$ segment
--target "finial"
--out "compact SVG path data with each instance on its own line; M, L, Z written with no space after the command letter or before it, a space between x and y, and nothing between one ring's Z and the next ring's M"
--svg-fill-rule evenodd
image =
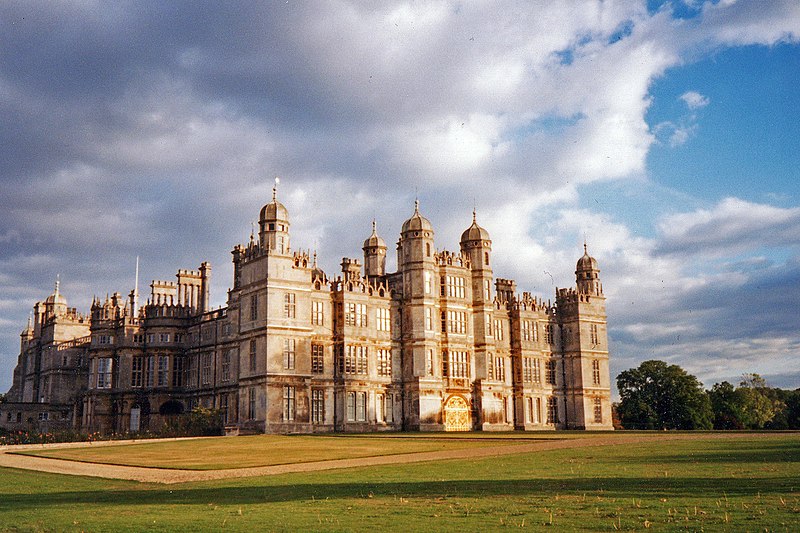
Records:
M27 325L27 329L31 329L32 327L32 311L29 311L29 315Z
M55 295L59 295L60 281L60 274L57 274L55 284L55 291L54 289Z
M317 251L315 250L313 254L313 268L317 269Z
M253 243L254 241L254 234L255 222L251 221L251 227L250 242Z
M477 208L473 207L473 224L477 224L476 217L476 209Z
M415 198L415 214L418 214L419 212L419 202L418 198Z
M372 231L373 235L376 235L376 222L375 218L373 218L372 223Z
M274 182L275 183L273 189L273 202L275 202L277 198L277 187L280 182L280 178L276 176Z

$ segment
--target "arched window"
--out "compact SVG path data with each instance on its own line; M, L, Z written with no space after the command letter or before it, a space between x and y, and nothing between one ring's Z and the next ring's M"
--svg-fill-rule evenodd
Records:
M426 256L429 257L431 256L431 248L430 243L426 243Z
M485 265L489 266L489 254L488 252L484 252L484 259Z

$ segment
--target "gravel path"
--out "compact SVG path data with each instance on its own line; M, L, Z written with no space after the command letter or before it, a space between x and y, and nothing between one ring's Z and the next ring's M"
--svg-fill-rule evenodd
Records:
M684 434L654 433L650 435L626 435L622 433L615 433L608 436L537 441L516 445L494 446L487 441L487 447L390 455L255 467L203 471L138 467L80 462L7 453L27 449L47 449L130 444L134 441L118 441L98 443L73 443L42 445L29 445L0 447L0 466L63 474L130 480L166 484L282 474L287 473L316 471L345 468L395 464L403 464L437 460L482 458L550 450L623 445L654 441L718 439L748 437L770 438L786 434L754 433L723 433L688 435Z

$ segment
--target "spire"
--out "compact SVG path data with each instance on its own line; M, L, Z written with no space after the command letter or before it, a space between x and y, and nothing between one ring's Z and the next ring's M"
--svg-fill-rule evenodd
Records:
M59 295L60 281L60 274L57 274L55 284L54 293L57 297Z
M477 208L473 207L473 224L477 224L476 215L476 209Z
M377 235L376 228L376 222L375 218L373 218L372 223L372 235L376 236Z
M136 317L138 310L138 302L139 292L138 288L139 282L139 258L138 254L136 258L135 275L135 284L133 293L132 304L132 316Z
M418 198L415 198L415 214L419 215L419 202Z
M29 311L29 315L27 323L27 328L28 330L32 329L32 311Z
M274 203L277 199L277 187L280 182L280 178L276 176L274 182L275 183L273 189L273 201Z

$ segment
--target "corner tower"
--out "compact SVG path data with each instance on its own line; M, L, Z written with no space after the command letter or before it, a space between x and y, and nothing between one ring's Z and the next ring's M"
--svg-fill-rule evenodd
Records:
M561 325L565 381L566 429L581 429L604 430L612 429L608 343L605 300L599 275L600 270L596 259L590 256L584 243L584 254L578 261L576 267L576 289L559 289L557 293L558 318Z
M398 271L402 277L402 348L405 414L404 428L414 430L442 430L442 386L439 335L433 325L438 315L437 270L433 228L429 220L419 213L419 201L415 201L414 214L404 222L398 244Z

